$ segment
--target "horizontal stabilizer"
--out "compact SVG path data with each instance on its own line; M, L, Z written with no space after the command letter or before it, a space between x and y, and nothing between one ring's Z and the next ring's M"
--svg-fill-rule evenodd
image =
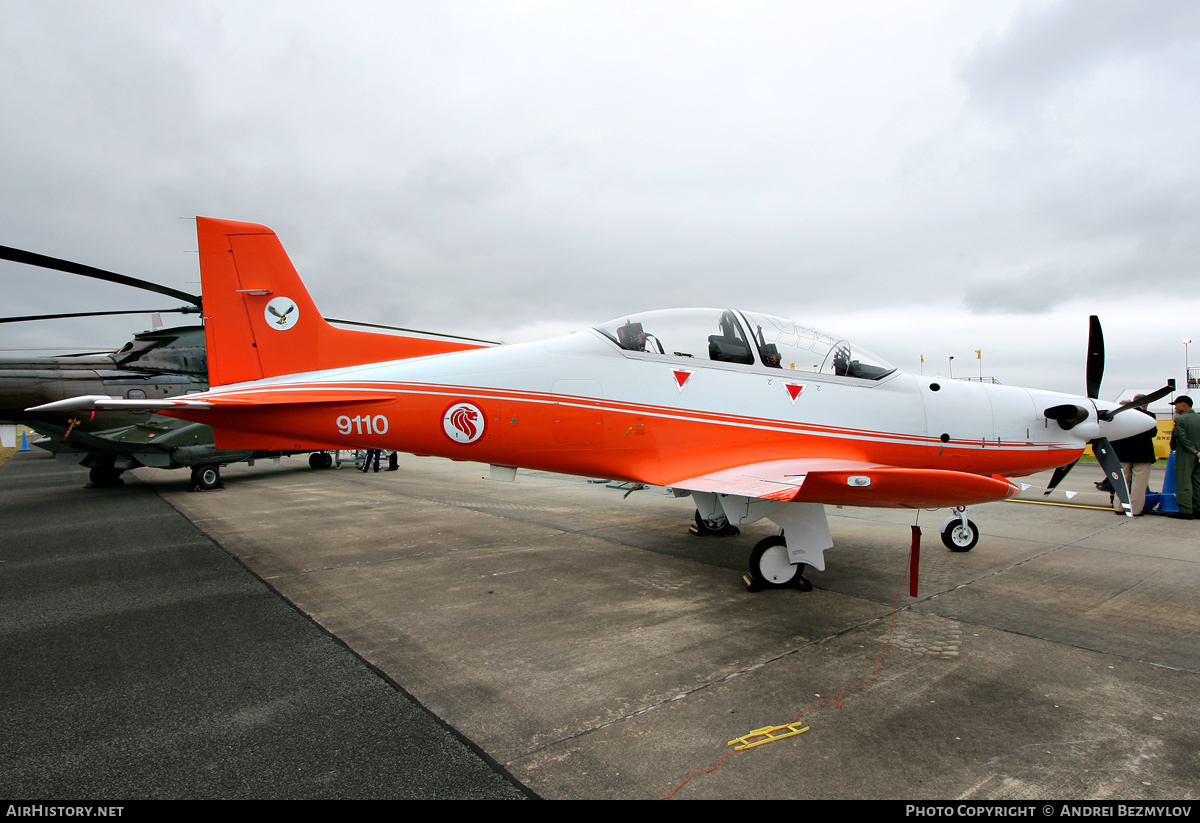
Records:
M123 411L160 411L170 409L210 409L213 404L208 402L188 399L186 396L169 399L127 399L98 395L85 395L45 404L26 409L31 412L62 411L112 410Z
M387 402L393 398L382 392L343 392L319 397L311 393L282 391L274 392L260 391L248 396L230 397L222 395L190 395L161 399L127 399L96 395L79 396L30 408L26 411L84 411L97 410L170 412L174 410L202 410L214 412L255 409L272 406L321 406L329 404Z

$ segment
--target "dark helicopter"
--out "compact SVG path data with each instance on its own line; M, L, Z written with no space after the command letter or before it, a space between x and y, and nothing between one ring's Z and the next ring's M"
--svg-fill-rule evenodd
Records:
M141 466L191 469L191 488L208 489L220 487L220 467L229 463L297 454L293 452L216 449L211 427L146 412L82 412L73 414L25 411L31 407L82 395L102 395L132 399L159 399L208 389L208 375L203 326L181 326L143 331L117 350L48 357L0 358L0 424L21 424L44 436L33 444L55 453L58 459L87 466L92 486L120 485L123 471ZM184 301L187 305L171 309L91 312L0 318L0 323L125 314L201 313L202 297L132 277L1 245L1 259L126 285ZM333 455L318 451L309 455L309 465L314 468L332 467ZM341 324L392 328L341 320L330 321Z
M91 486L119 485L123 471L141 466L192 469L192 488L212 489L220 486L220 465L243 460L279 456L279 452L229 451L214 448L211 428L146 412L103 412L72 415L24 411L32 405L91 393L135 399L162 398L208 389L206 353L202 326L182 326L141 332L118 350L49 357L0 357L0 423L21 424L44 436L33 444L55 453L58 459L89 466ZM142 311L91 312L0 318L0 323L137 313L200 313L200 296L88 266L8 247L0 247L0 259L101 279L185 300L188 305L179 308ZM309 461L314 466L333 465L331 456L317 453Z

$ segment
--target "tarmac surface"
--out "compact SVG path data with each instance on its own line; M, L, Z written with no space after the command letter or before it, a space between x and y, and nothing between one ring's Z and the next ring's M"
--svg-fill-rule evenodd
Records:
M630 494L578 478L520 471L517 484L482 480L486 466L408 456L395 474L309 469L301 460L225 468L223 492L187 493L187 473L142 469L125 489L82 490L83 473L22 455L0 470L0 504L5 512L4 587L3 654L22 663L0 677L8 715L0 723L0 758L30 797L113 796L112 785L141 796L318 796L376 746L400 748L412 717L425 717L379 671L487 756L480 757L444 726L432 724L461 750L442 765L395 759L364 767L353 796L466 796L447 784L470 772L487 790L519 796L507 774L545 798L654 798L668 795L696 771L676 798L1196 799L1200 785L1199 523L1150 516L1129 520L1098 509L1005 502L971 509L984 536L970 553L949 553L938 538L942 512L829 508L834 543L824 572L808 571L815 590L746 592L739 578L751 547L775 529L763 521L728 539L689 536L693 505L649 489ZM803 734L727 756L726 742L759 728L788 723L809 706ZM1089 491L1100 470L1080 464L1059 489L1081 490L1071 504L1104 504L1108 496ZM919 599L906 594L911 523L923 527ZM128 641L152 624L167 650L143 665ZM265 582L213 583L231 562L188 521ZM242 780L240 766L270 743L281 764ZM161 499L182 513L177 529L142 523ZM250 600L280 621L263 627L225 610ZM293 772L285 753L311 747L305 771ZM355 721L363 742L341 743L335 731ZM244 708L225 702L264 687L272 688ZM124 581L132 566L155 572L144 585ZM52 529L60 535L38 551L25 542ZM12 513L29 510L38 524L13 527ZM110 755L138 780L102 769ZM102 500L105 522L78 501ZM148 698L161 692L180 694L160 707ZM1027 495L1040 498L1042 476Z
M529 794L494 763L259 580L136 479L121 488L85 489L86 469L59 466L44 452L28 452L14 457L0 469L0 604L0 697L0 798L46 800L169 798L522 798Z

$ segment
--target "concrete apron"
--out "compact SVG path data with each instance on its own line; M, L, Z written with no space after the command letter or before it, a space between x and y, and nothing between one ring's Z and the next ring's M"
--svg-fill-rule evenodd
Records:
M936 530L949 512L920 512L923 541L920 599L909 598L903 579L915 511L829 509L834 540L826 572L809 571L816 590L746 593L739 579L751 547L775 529L765 521L725 539L689 536L693 506L646 489L630 495L576 478L519 472L517 484L483 480L487 466L407 456L394 474L309 469L299 460L226 468L224 492L186 494L187 473L139 469L138 476L268 583L377 666L540 794L549 798L657 798L672 792L695 767L711 768L728 752L727 741L761 727L788 723L814 702L868 682L890 633L893 598L904 583L890 644L870 685L818 703L803 718L809 732L733 755L711 774L697 773L676 798L1195 798L1200 781L1200 667L1197 530L1191 523L1147 516L1131 521L1100 510L996 502L971 511L984 536L970 554L944 550ZM1064 485L1090 489L1097 468L1080 465Z

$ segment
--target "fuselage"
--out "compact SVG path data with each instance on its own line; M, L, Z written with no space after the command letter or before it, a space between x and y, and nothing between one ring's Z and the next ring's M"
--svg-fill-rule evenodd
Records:
M502 465L671 486L682 479L737 466L793 458L826 458L908 468L926 468L986 475L1022 476L1067 464L1079 456L1087 440L1043 416L1043 409L1064 403L1093 404L1085 398L1021 388L917 376L894 371L879 379L865 379L750 363L719 362L673 352L628 351L595 329L550 340L280 377L221 387L195 399L213 401L218 409L172 413L215 425L218 448L238 448L252 441L260 448L377 448ZM1109 438L1135 433L1143 415L1123 415L1106 424Z

